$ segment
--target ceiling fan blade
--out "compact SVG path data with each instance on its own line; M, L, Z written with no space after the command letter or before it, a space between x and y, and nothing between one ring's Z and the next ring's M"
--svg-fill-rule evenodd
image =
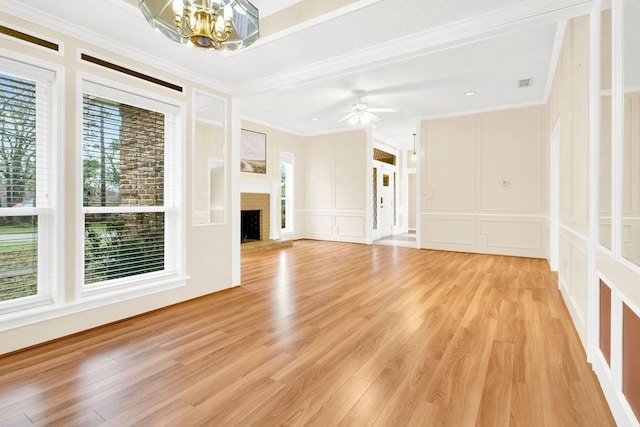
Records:
M357 114L353 112L350 112L350 113L340 119L338 122L342 122L347 120L353 116Z
M371 118L372 119L374 120L372 121L380 121L381 119L380 117L374 114L369 111L367 111L367 113Z
M366 111L375 112L386 112L393 113L397 112L397 109L395 108L370 108Z

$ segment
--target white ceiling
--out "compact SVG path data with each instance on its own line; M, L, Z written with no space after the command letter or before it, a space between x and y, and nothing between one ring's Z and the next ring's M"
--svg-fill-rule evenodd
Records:
M231 54L198 50L174 43L150 28L131 0L29 0L0 0L0 9L10 13L24 14L28 19L86 39L148 63L200 80L240 96L245 117L303 134L332 131L349 126L337 121L357 98L352 94L355 89L366 91L364 99L372 107L393 107L398 113L382 113L376 130L393 144L410 144L419 118L540 102L544 99L554 54L558 49L558 22L586 11L591 2L582 0L359 0L328 15L280 31L259 41L246 50ZM276 17L278 11L304 0L254 0L262 15ZM524 78L533 78L533 87L517 90L516 82ZM463 95L470 90L478 92L473 96Z
M304 0L252 0L251 2L259 11L260 17L264 18Z

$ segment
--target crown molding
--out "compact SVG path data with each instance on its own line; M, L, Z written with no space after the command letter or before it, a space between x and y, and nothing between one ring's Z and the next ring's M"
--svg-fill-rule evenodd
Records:
M247 116L241 114L241 120L244 121L261 126L268 127L274 130L290 134L299 137L303 137L308 136L303 133L301 133L292 129L266 122L266 121Z
M438 114L422 116L421 121L433 120L463 116L477 114L488 113L506 110L538 106L546 105L546 100L537 100L539 101L517 103L511 104L505 104L497 106L480 109L458 111L450 114Z
M15 0L0 1L0 11L25 20L73 38L87 43L99 48L108 50L123 56L133 58L137 61L180 78L183 76L195 82L203 83L213 89L228 94L232 93L232 87L227 84L173 63L168 63L165 59L154 56L145 51L133 48L122 44L91 30L79 26L70 22L43 12L36 9L23 2ZM121 0L105 0L110 4L124 11L131 12L132 6ZM18 25L16 29L28 31Z
M404 60L475 42L484 38L493 37L521 29L542 25L589 13L593 6L593 0L526 0L526 1L494 11L427 30L381 44L287 71L251 81L234 87L234 94L247 95L278 88L283 86L292 87L308 84L337 76Z

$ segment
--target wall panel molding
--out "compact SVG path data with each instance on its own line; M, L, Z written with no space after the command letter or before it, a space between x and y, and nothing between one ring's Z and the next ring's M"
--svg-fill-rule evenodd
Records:
M421 219L423 230L422 248L427 249L460 251L541 258L546 258L547 248L545 243L548 218L542 215L474 214L460 212L454 213L427 212L421 214Z

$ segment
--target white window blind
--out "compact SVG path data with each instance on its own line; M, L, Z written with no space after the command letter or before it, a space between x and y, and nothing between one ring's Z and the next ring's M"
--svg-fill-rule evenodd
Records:
M57 256L53 247L55 236L55 195L54 150L55 132L53 116L53 87L55 80L55 72L4 58L0 58L0 313L50 302L55 288L54 270Z
M84 284L89 288L104 285L128 285L134 280L176 273L177 248L175 243L177 234L173 152L176 136L176 120L175 107L115 89L103 87L91 83L86 85L83 96L82 133L84 240Z

